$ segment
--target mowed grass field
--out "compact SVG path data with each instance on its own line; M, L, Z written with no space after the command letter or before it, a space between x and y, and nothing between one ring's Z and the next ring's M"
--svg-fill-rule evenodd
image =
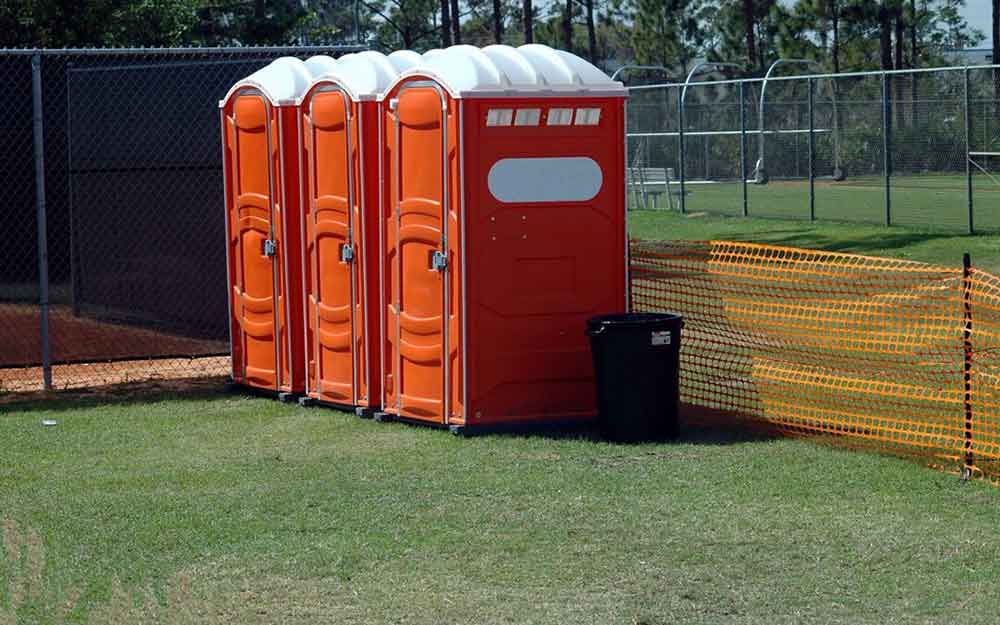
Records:
M676 444L612 445L582 435L457 438L443 431L367 421L343 413L209 391L198 394L104 401L90 400L7 406L1 422L0 498L7 555L0 569L0 622L51 623L67 609L67 622L260 623L900 623L994 623L1000 594L1000 534L995 532L1000 496L992 485L971 483L900 460L827 448L806 441L762 439L728 431L688 429Z
M968 230L967 181L965 175L929 175L892 176L890 191L890 220L892 224L930 230L962 233ZM881 176L853 176L842 182L818 179L815 184L815 212L816 219L877 225L885 223L885 181ZM809 220L809 186L806 180L775 180L766 185L747 184L747 208L749 216L797 220ZM686 184L686 208L688 212L707 212L741 217L743 209L743 187L739 182L701 183ZM973 177L973 220L975 228L995 232L1000 231L1000 175L991 178L977 171ZM664 208L668 201L661 195L656 204Z
M182 392L82 397L0 404L0 514L4 548L0 553L0 622L49 623L624 623L628 624L717 623L996 623L1000 568L1000 492L988 483L967 483L912 462L828 447L810 441L764 438L736 430L685 427L681 440L671 444L613 445L589 433L497 435L462 440L440 430L360 420L345 413L223 393L217 383ZM632 211L631 234L644 238L741 239L957 264L966 249L979 266L1000 271L1000 236L966 237L931 231L858 225L680 215L664 211Z

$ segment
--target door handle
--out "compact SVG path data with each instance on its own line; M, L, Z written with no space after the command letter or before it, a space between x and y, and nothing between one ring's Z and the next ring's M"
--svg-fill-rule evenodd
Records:
M435 250L431 258L431 270L442 272L445 271L448 265L448 258L446 253L440 250Z

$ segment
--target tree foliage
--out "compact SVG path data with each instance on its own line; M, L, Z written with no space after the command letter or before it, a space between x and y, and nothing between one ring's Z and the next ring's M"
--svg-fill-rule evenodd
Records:
M947 50L978 45L984 37L980 24L970 25L960 12L967 0L635 0L551 0L547 2L511 0L0 0L0 46L23 47L327 44L367 40L384 50L403 48L426 50L454 40L483 46L498 41L516 46L527 41L529 21L535 41L571 50L609 69L628 63L666 66L675 75L681 75L698 59L739 62L751 73L759 73L777 58L812 58L833 72L888 67L929 67L946 61Z

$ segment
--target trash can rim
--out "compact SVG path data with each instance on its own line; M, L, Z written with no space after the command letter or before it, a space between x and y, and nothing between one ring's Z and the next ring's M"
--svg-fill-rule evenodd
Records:
M644 312L642 313L621 313L602 315L593 317L588 320L587 324L592 327L603 326L640 326L673 321L682 321L682 315L667 313L652 313Z

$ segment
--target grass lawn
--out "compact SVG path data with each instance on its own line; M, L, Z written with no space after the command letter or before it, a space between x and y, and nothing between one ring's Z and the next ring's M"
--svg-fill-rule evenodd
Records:
M677 239L700 240L719 239L749 241L815 249L823 249L870 255L898 257L952 266L960 266L963 252L970 252L974 266L1000 274L1000 234L982 234L971 236L932 230L820 221L815 222L757 218L729 217L699 213L682 214L666 210L630 211L628 218L631 236L646 239Z
M966 180L965 175L893 176L890 195L892 224L945 232L963 233L967 231L968 215ZM815 209L817 219L878 225L885 224L885 195L884 178L877 177L851 177L842 182L818 180L815 185ZM747 185L748 215L760 217L803 220L809 220L809 182L802 180L783 181L776 180L766 185ZM737 182L686 185L686 208L690 213L703 211L733 216L743 215L742 185ZM1000 183L981 174L973 176L974 225L981 230L1000 232ZM657 199L660 206L666 205L666 197Z
M676 444L622 446L603 443L587 435L489 436L465 440L427 428L377 424L327 409L309 409L204 389L184 394L0 404L0 511L5 549L0 552L0 623L58 623L63 612L75 623L611 623L880 623L994 623L1000 599L1000 533L996 532L1000 493L985 483L967 483L908 461L835 449L808 441L760 438L740 433L689 428ZM737 239L901 257L953 265L969 250L976 265L1000 273L1000 236L967 236L875 226L681 215L665 211L630 212L631 234L642 238Z
M995 531L1000 497L993 487L929 470L905 461L827 448L806 441L762 439L690 429L677 444L618 446L579 436L493 436L462 440L441 431L398 425L382 425L325 409L305 409L262 399L208 393L130 402L59 401L8 407L0 422L4 451L0 472L0 509L8 545L20 544L18 564L0 565L0 622L11 622L11 588L17 596L22 622L52 622L76 588L81 593L70 622L148 622L351 623L901 623L994 623L1000 594L1000 535ZM41 419L57 419L58 427L42 427Z

